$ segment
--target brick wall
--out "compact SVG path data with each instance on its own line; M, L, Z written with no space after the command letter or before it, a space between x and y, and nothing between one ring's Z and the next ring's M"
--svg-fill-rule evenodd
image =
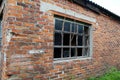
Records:
M120 60L119 62L120 56L120 36L119 38L120 30L119 32L120 27L120 23L117 21L113 20L106 16L102 14L100 15L94 13L76 4L74 4L66 0L7 0L5 10L4 16L3 35L3 45L2 52L6 53L7 62L6 65L5 75L3 75L4 79L3 80L33 80L47 80L51 79L56 80L60 80L64 79L69 80L73 77L77 80L78 78L78 80L86 78L90 76L96 76L100 75L106 71L108 67L114 66L120 68ZM53 59L53 44L54 22L54 16L55 12L53 11L49 11L45 12L41 11L41 3L42 1L47 3L61 7L65 9L71 10L77 13L96 19L96 22L91 22L92 25L94 30L93 31L93 55L92 59L79 60L74 60L56 63ZM78 18L74 17L75 19L79 20ZM61 15L66 16L66 15L61 14Z
M2 60L2 54L0 52L0 72L1 74L2 72L2 64L3 60L2 62L3 58ZM1 77L3 76L0 74L0 78Z

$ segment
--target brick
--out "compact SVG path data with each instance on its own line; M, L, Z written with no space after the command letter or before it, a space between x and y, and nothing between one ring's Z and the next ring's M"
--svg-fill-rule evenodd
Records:
M67 0L8 0L5 6L4 11L2 27L3 36L2 43L2 48L0 47L1 48L2 56L0 59L0 78L2 78L2 80L14 79L15 80L49 80L47 79L56 80L63 80L61 79L71 80L71 76L75 76L75 80L83 80L91 76L97 76L101 75L110 67L114 66L120 69L119 63L120 56L119 52L120 52L119 46L120 38L118 37L120 33L119 31L120 27L119 21L111 19L110 17L103 14L102 13L98 15L90 10L87 10L83 7L71 2ZM54 61L53 57L54 49L54 27L55 29L54 22L54 15L62 16L65 17L78 21L86 23L91 24L93 28L93 54L92 59L88 59L82 60L81 59L64 61ZM69 14L73 14L71 13L73 12L79 14L84 14L82 15L89 16L85 19L91 18L96 20L96 23L95 21L91 22L84 20L78 17L67 15ZM8 41L7 42L6 37L8 29L12 31L9 33L13 35L12 36L10 40ZM42 2L45 2L52 5L49 8L43 7ZM62 8L64 8L61 10L65 10L66 13L59 13L59 10L55 11L58 7ZM46 12L43 10L40 10L44 8L46 10L50 8L54 8L54 10L51 10ZM7 59L3 59L5 55L2 54L6 54L6 58ZM70 13L66 14L67 12L68 11L72 12ZM34 53L30 55L30 51ZM44 51L42 52L40 54L40 51ZM55 6L59 6L57 7L53 7Z

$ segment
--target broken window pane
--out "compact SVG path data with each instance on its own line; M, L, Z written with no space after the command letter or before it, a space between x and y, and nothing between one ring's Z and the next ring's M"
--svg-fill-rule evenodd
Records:
M63 39L63 45L69 46L70 40L70 34L63 33L65 34L62 36L64 36Z
M61 48L54 48L54 58L61 58Z
M61 33L59 33L55 32L55 37L54 44L57 45L61 45L62 41L62 37Z
M89 27L85 26L84 27L84 32L85 34L89 34Z
M85 50L83 56L89 56L88 53L89 55L88 51L89 53L89 48L85 48Z
M72 30L70 31L75 32L77 33L77 24L73 23L72 24Z
M71 57L75 57L76 55L76 49L75 48L71 48Z
M66 31L70 32L70 24L72 23L68 22L65 22L64 25L64 31Z
M83 26L82 25L78 25L78 33L83 33Z
M78 46L82 46L83 44L83 36L78 36Z
M85 36L85 46L88 46L89 44L89 37L87 36Z
M63 57L69 57L69 48L63 48Z
M62 30L63 22L64 21L58 20L56 18L55 23L55 30Z
M76 46L76 35L75 34L71 34L71 46Z
M77 48L77 56L82 56L82 48Z

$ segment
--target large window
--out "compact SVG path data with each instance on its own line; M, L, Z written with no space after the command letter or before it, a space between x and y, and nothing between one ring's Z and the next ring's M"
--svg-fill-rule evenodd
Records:
M55 20L55 25L54 40L54 57L55 59L68 58L83 57L89 57L90 55L90 25L84 23L78 22L77 21L64 18L60 18L56 17Z

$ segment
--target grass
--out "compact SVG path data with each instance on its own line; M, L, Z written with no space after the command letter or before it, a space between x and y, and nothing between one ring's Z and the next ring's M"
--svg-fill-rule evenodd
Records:
M120 80L120 71L119 71L115 68L111 68L110 70L103 75L99 77L94 78L96 77L93 77L89 78L88 80Z

